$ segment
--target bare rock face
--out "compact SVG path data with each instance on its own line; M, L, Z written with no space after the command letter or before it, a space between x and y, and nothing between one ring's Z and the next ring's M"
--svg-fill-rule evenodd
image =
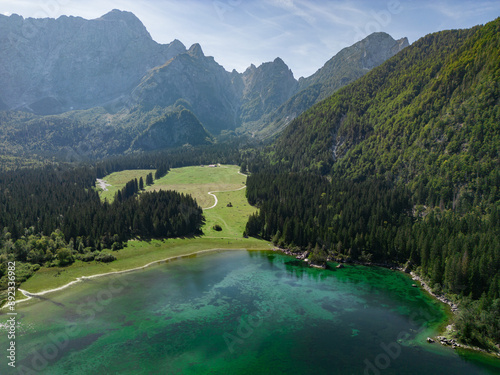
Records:
M164 64L153 69L147 74L133 91L131 95L131 105L138 105L147 110L158 106L167 107L173 105L179 100L186 101L196 116L210 132L217 134L224 129L233 129L237 123L236 114L239 104L239 98L232 84L231 74L215 61L213 57L206 57L199 44L194 44L189 50L176 56Z
M296 92L298 85L291 71L281 58L277 58L272 62L267 62L258 67L252 65L241 75L245 86L242 97L242 106L240 112L240 117L243 123L258 120L265 114L275 110Z
M376 32L351 46L343 49L336 55L326 62L324 66L311 76L299 80L300 91L301 90L315 84L327 82L333 78L337 78L338 82L329 82L329 86L338 86L342 85L342 80L355 76L362 75L363 71L368 71L381 64L409 45L407 38L403 38L399 40L394 40L389 34L382 32ZM320 100L332 94L326 93L321 96Z
M289 98L283 105L274 112L270 113L261 120L261 131L263 135L271 135L281 130L290 122L308 108L331 95L337 90L361 77L369 71L381 64L409 45L407 38L395 40L388 34L382 32L378 32L370 35L350 47L346 47L324 64L325 65L308 78L299 78L297 93Z
M128 93L148 70L185 51L184 45L179 40L163 46L155 42L139 19L131 13L114 10L97 19L88 20L78 17L69 17L63 16L57 19L25 19L17 15L7 17L0 14L0 104L9 109L27 109L39 114L53 114L75 109L85 109L117 100Z
M274 110L287 100L297 89L297 81L293 78L293 74L286 64L278 58L272 62L265 63L258 67L250 66L245 72L241 74L234 71L229 73L210 56L205 56L199 44L194 44L187 52L178 55L163 65L152 69L132 92L132 105L140 104L144 108L153 108L157 106L171 106L181 99L187 101L196 116L211 133L218 134L222 131L234 129L242 123L260 119L264 114Z

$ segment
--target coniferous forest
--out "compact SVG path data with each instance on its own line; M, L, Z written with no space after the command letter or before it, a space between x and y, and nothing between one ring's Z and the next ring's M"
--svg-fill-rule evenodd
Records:
M426 280L436 293L445 293L460 302L462 307L457 323L462 341L494 349L492 344L500 341L500 94L500 18L486 25L467 30L455 30L428 35L352 84L315 106L293 121L272 146L243 153L242 160L246 169L252 173L248 180L247 199L261 209L248 222L245 234L263 237L281 246L311 251L312 260L322 263L329 257L352 261L406 264Z
M22 168L12 161L0 171L0 287L6 288L6 261L18 261L18 282L22 282L42 266L66 266L77 260L111 262L114 258L112 251L121 249L131 239L169 238L200 235L204 220L202 210L193 198L173 191L145 192L143 188L169 173L172 168L214 163L241 165L242 173L248 173L246 197L259 210L249 218L244 235L263 238L281 247L308 253L312 262L321 264L333 259L344 262L381 263L410 269L426 280L436 293L444 293L460 305L460 313L455 322L463 342L495 350L494 344L500 342L500 18L484 26L431 34L419 40L364 76L308 110L290 123L286 129L265 145L244 138L195 147L189 146L152 153L139 153L71 164L49 160L37 161L27 159ZM133 179L109 202L101 200L95 186L96 180L118 170L153 169L145 181Z
M407 264L427 280L437 293L443 292L459 296L469 307L464 310L458 325L462 330L463 340L476 345L487 346L488 338L498 342L500 338L500 266L500 211L493 206L486 216L479 210L473 210L462 215L438 208L424 212L413 204L411 196L407 190L383 180L374 180L355 182L343 180L331 182L320 176L305 174L278 174L258 173L249 177L247 195L250 202L260 207L259 212L249 218L245 234L266 238L281 247L310 252L309 259L318 265L331 258L343 261L360 261L364 263ZM478 316L474 308L482 311Z
M138 180L129 181L123 189L118 192L113 202L101 201L95 187L95 180L117 171L147 168L155 169L155 179L165 176L171 168L210 163L214 160L229 164L239 164L238 146L229 144L194 148L190 147L153 153L130 156L118 156L95 163L74 164L52 163L36 168L22 168L0 172L0 260L0 288L4 289L7 284L7 261L17 261L17 280L20 284L42 266L67 266L76 260L109 262L114 260L112 253L102 252L103 249L118 250L125 246L127 240L134 238L166 238L199 235L204 221L202 210L191 196L172 191L142 192ZM153 183L152 172L146 182Z

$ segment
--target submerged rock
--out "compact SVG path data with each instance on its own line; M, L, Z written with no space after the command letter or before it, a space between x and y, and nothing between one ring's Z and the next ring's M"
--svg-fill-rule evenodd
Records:
M324 264L318 264L310 263L310 266L315 268L326 269L326 265Z

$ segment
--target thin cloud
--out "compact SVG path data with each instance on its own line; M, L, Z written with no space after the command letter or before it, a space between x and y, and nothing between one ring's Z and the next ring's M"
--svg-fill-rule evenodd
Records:
M197 0L88 0L84 2L79 0L1 0L0 12L4 14L16 13L26 17L49 17L56 18L62 15L80 16L87 19L98 18L114 8L133 12L144 24L154 40L160 43L168 43L177 38L188 47L194 43L200 43L205 53L214 57L225 69L243 71L253 62L256 66L280 56L298 77L311 75L336 53L366 36L373 31L385 31L395 38L407 37L413 41L431 32L452 28L465 28L490 21L500 15L500 2L489 0L421 0L417 1L401 0L341 0L331 1L309 0L215 1ZM388 8L393 2L400 5L400 12L391 15L390 22L384 22L376 15L387 14Z

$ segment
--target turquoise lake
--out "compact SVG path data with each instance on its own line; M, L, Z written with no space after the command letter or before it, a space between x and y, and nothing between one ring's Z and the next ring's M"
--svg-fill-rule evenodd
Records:
M6 355L8 347L7 331L0 331L0 345L4 354L0 360L0 374L7 374L246 374L500 374L500 361L466 351L458 352L437 344L428 344L424 341L446 318L443 305L434 300L417 288L412 288L412 280L402 273L380 268L348 265L343 269L322 270L307 268L290 257L273 252L221 251L208 254L181 258L159 264L140 271L91 279L17 306L16 369L9 367ZM0 317L3 323L7 318L4 309Z

